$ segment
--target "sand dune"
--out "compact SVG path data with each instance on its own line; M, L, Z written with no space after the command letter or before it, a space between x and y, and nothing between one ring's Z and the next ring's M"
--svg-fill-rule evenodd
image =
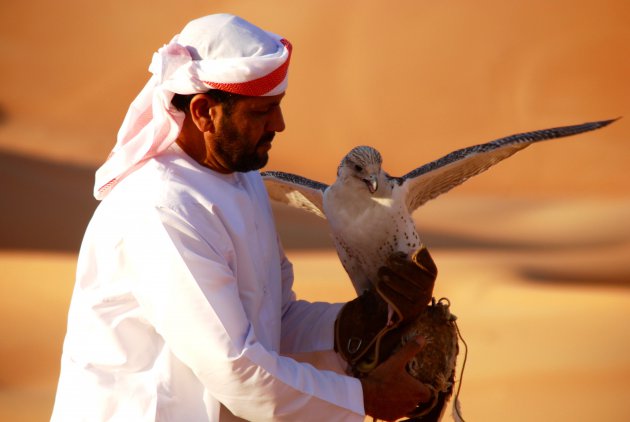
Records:
M388 171L396 176L455 149L523 131L627 115L630 110L629 55L624 53L630 44L630 6L626 0L605 0L501 2L491 0L439 2L403 0L394 5L380 1L348 1L342 9L336 1L292 2L269 0L259 4L246 1L181 2L176 5L163 1L129 3L119 0L103 3L66 0L63 6L37 0L27 3L4 3L0 29L5 60L0 81L0 106L5 117L0 130L0 146L54 159L98 165L108 155L127 107L149 77L147 70L152 53L193 17L219 11L234 12L288 37L295 44L290 86L284 107L288 130L275 141L269 168L302 173L328 183L333 180L339 159L356 144L370 144L382 151ZM621 177L630 158L630 124L624 119L605 130L529 149L494 170L493 177L481 176L460 189L464 192L489 194L560 193L628 195L630 179ZM318 155L318 160L302 159Z
M191 18L219 11L233 12L288 37L295 46L289 91L283 106L288 129L275 139L269 169L297 172L330 184L340 158L355 144L370 144L382 151L387 171L397 176L455 149L519 132L600 119L627 116L604 130L534 146L418 210L414 217L441 270L435 295L449 297L470 350L462 390L464 416L470 421L557 421L630 420L630 341L626 332L630 319L630 181L626 174L629 161L630 61L630 4L624 0L575 0L512 2L347 1L287 2L213 1L61 2L27 1L0 4L0 50L4 55L0 81L0 318L0 420L37 421L48 419L52 404L78 246L95 202L91 196L93 171L109 153L126 108L148 78L149 57ZM277 228L296 268L298 296L313 300L344 301L353 297L353 291L332 249L324 220L276 206Z

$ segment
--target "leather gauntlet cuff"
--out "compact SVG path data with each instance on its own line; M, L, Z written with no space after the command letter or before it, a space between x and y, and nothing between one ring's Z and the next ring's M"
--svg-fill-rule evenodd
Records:
M356 375L368 372L380 362L380 344L386 333L393 329L396 325L387 326L388 314L388 305L380 296L371 290L367 290L360 296L344 305L335 322L335 351L340 354L349 363Z

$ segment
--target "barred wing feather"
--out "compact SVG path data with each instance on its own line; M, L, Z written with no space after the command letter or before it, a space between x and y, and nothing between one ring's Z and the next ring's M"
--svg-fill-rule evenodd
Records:
M322 218L326 218L323 211L323 194L328 185L294 174L276 171L268 171L260 173L266 186L270 199L290 206L308 211Z
M498 139L490 142L469 147L454 151L439 159L415 169L398 179L398 182L406 193L407 209L412 212L428 201L448 191L510 156L533 143L558 138L570 136L604 127L617 119L612 119L522 133Z

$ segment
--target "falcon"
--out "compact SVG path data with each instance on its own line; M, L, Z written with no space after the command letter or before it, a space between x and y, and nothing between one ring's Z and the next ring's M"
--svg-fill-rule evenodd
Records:
M378 269L385 265L388 256L395 252L401 251L409 254L422 245L411 214L428 201L448 191L533 143L570 136L602 128L617 120L611 119L516 134L485 143L457 150L415 169L400 177L392 177L382 169L382 156L375 148L368 146L356 146L342 159L337 171L336 181L330 186L298 175L276 171L267 171L261 173L271 200L311 212L328 221L334 244L342 264L358 295L370 288L377 279Z

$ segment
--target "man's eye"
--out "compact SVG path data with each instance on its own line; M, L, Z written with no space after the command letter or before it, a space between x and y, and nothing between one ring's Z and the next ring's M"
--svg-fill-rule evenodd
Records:
M252 110L252 113L255 115L263 116L269 114L271 111L271 109L267 108L263 109L256 109Z

